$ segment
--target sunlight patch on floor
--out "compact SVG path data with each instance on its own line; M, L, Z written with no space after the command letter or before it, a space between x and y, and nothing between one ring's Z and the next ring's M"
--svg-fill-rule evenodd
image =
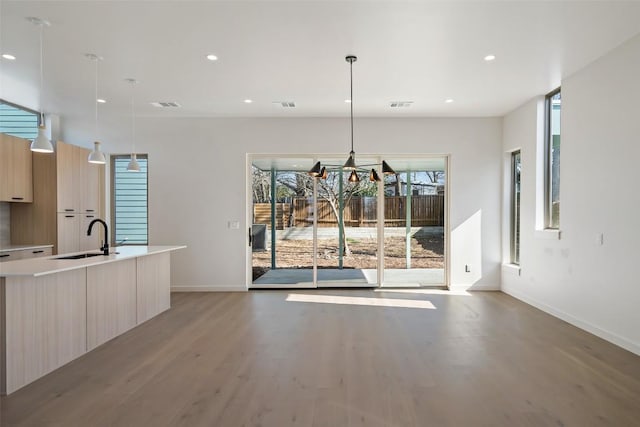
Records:
M321 303L328 304L355 305L366 306L389 307L408 308L437 309L430 301L422 300L392 299L394 298L374 298L328 295L302 294L295 294L288 294L286 301L291 302Z
M413 294L441 295L464 296L472 296L472 294L466 291L462 290L431 289L414 289L384 288L374 288L374 292L400 293Z

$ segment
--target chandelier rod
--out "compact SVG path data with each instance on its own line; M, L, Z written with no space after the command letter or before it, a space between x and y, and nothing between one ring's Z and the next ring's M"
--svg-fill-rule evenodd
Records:
M353 116L353 73L352 69L353 65L353 59L349 57L350 69L350 110L351 132L351 152L354 152L354 137Z

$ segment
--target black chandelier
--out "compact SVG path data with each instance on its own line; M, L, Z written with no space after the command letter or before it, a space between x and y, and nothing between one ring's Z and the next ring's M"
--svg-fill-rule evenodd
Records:
M381 165L377 163L357 166L355 161L353 119L353 63L357 61L357 57L353 55L348 55L345 59L350 65L350 115L351 137L351 150L348 159L342 167L339 165L327 165L323 166L319 160L308 172L309 175L316 178L326 179L328 175L328 170L351 170L348 181L353 183L360 182L358 171L369 171L368 167ZM383 160L381 164L383 174L388 175L394 175L395 171ZM378 182L381 180L375 168L371 168L369 174L370 181Z

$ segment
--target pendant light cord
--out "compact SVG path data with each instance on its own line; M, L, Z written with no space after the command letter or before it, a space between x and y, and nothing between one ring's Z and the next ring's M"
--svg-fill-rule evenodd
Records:
M353 59L350 59L349 64L350 62L350 109L351 131L351 152L354 152L354 139L353 116L353 74L352 69L353 63Z
M95 107L95 118L94 129L95 139L97 142L98 138L98 101L97 103L98 95L98 66L99 58L96 57L94 60L95 62L95 95L94 99Z
M135 154L135 100L134 93L135 81L131 82L132 91L131 98L132 120L132 154Z
M41 23L39 24L40 28L40 115L41 125L44 125L43 100L43 44L43 32L44 24Z

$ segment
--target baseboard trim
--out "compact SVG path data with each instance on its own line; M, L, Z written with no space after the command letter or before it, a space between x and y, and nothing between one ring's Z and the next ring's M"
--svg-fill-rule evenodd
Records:
M507 286L503 286L502 291L507 294L530 305L539 309L566 322L627 350L635 354L640 355L640 345L630 341L614 333L607 331L573 316L565 312L548 305L526 295L516 290L511 289Z
M172 286L170 290L172 292L246 292L247 290L246 286Z
M463 285L457 284L459 285L450 285L448 290L457 291L499 291L501 290L500 286L492 285L488 284L480 285Z

